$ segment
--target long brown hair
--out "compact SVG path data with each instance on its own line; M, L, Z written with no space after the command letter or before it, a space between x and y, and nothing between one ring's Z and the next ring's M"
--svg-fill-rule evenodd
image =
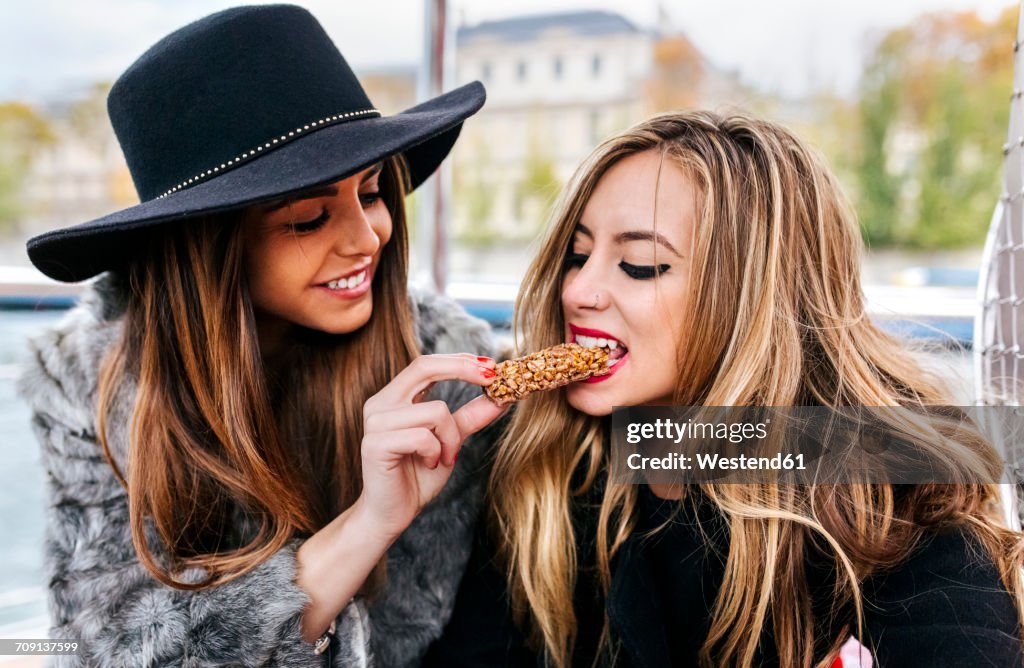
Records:
M241 214L213 216L164 229L150 238L138 261L127 270L128 293L121 337L105 360L99 383L99 435L107 457L127 491L133 542L142 564L161 582L187 590L217 585L250 571L296 536L310 536L355 501L361 490L359 447L362 437L362 404L418 355L407 295L407 238L403 200L409 178L401 156L386 159L380 179L382 197L392 216L393 235L383 250L372 288L375 307L366 326L340 337L299 329L278 374L269 375L261 354L244 271ZM138 383L130 429L126 477L111 454L107 422L113 415L118 387L128 378ZM255 519L259 528L255 536L236 535L240 513ZM182 579L184 569L204 568L202 580ZM383 575L379 566L366 585L371 591Z
M664 307L682 309L690 337L679 346L675 403L693 406L940 406L954 403L942 381L923 370L904 344L878 329L866 315L859 274L862 246L855 215L823 161L786 128L741 114L683 112L656 116L603 143L580 168L553 212L553 222L523 282L516 304L516 337L528 351L562 342L564 326L560 297L564 260L575 227L600 178L624 156L654 149L677 164L695 183L698 195L689 294ZM771 625L781 666L826 666L852 629L838 628L834 637L818 638L811 603L805 563L810 550L821 549L837 568L836 608L852 609L859 626L861 617L859 582L878 568L905 560L926 530L950 525L967 528L992 556L1023 617L1024 597L1019 571L1024 563L1021 535L1003 526L996 485L838 485L702 484L698 492L716 505L727 525L728 541L725 573L712 612L710 631L699 654L703 666L749 666L755 661L762 632ZM490 512L508 577L514 615L554 666L569 666L576 632L573 592L579 571L570 514L571 499L592 487L600 472L607 422L572 410L562 391L535 394L520 404L501 445L491 477ZM610 581L610 558L634 529L635 488L608 483L603 496L597 528L597 569L606 594ZM963 446L976 480L991 480L999 462L991 445L978 435ZM606 619L602 650L612 653ZM586 471L582 485L574 486L574 471Z

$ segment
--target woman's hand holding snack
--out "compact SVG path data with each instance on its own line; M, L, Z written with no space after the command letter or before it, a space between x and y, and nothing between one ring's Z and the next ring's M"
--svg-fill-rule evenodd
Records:
M435 381L458 380L485 386L494 376L494 360L466 354L420 356L364 404L364 435L361 449L363 488L357 502L306 541L299 549L297 582L311 598L302 620L305 639L312 643L348 603L395 539L407 528L423 506L438 494L451 475L459 450L467 437L490 423L505 410L485 397L477 397L452 414L443 401L422 401Z
M375 530L385 538L393 540L411 523L421 508L439 493L451 474L460 449L465 439L497 418L504 410L483 397L478 397L452 413L443 401L422 401L434 383L447 380L458 380L482 386L490 383L496 373L494 360L466 354L428 355L417 358L390 383L364 404L364 436L362 446L363 492L354 507L372 517Z

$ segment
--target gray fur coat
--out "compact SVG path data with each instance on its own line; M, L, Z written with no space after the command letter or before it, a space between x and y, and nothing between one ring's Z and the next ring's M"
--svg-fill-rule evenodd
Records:
M139 562L131 541L126 494L105 458L96 437L96 390L101 358L121 332L115 288L102 278L59 324L31 342L31 356L18 388L33 410L33 424L48 477L49 506L45 540L45 561L53 639L77 639L85 649L78 656L58 657L55 666L258 666L321 667L327 663L300 637L300 617L308 598L295 582L297 539L251 572L225 585L197 592L182 591L159 584ZM339 614L334 666L416 666L451 614L458 583L469 555L472 532L482 497L488 432L467 441L450 480L438 498L424 510L388 552L388 584L385 592L369 610L359 598ZM468 352L491 355L490 333L485 323L471 317L452 302L436 295L414 294L412 300L422 352ZM116 403L119 414L110 422L111 453L126 472L127 434L135 390L134 385L120 388ZM452 382L440 384L433 392L454 409L479 392L478 388ZM257 528L251 519L240 515L236 528L243 537Z

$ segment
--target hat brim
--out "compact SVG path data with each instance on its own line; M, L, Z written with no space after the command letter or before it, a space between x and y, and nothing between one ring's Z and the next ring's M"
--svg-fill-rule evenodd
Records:
M77 282L124 264L140 234L152 227L201 215L234 210L351 176L389 156L403 153L409 165L412 189L417 187L437 169L454 145L464 120L479 110L485 101L485 90L479 82L472 82L393 116L356 120L323 127L196 185L75 226L52 231L28 240L27 252L34 265L47 276L64 282Z

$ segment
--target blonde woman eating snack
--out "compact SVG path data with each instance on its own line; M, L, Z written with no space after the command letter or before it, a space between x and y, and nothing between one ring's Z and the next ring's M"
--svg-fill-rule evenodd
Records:
M861 242L855 217L823 160L787 129L749 116L693 112L655 116L599 146L574 177L520 290L516 318L526 352L569 341L610 350L610 372L553 391L534 393L518 403L491 473L487 518L445 635L429 654L431 666L798 666L828 668L852 633L883 667L1021 666L1022 535L1003 526L995 485L768 484L623 485L608 481L610 419L613 407L652 404L694 406L939 406L955 403L945 386L923 370L899 341L879 330L866 315L860 283ZM966 441L963 467L983 481L1000 465L991 445L976 433Z

